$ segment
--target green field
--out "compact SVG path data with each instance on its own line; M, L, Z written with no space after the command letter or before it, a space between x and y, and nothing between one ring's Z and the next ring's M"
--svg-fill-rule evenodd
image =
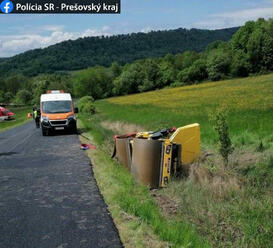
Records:
M107 99L96 102L97 113L91 117L82 116L85 126L91 133L104 156L109 156L112 146L112 135L116 133L122 134L127 132L141 129L146 130L155 130L166 127L181 126L196 122L201 124L202 140L202 151L213 153L210 157L193 165L188 177L181 179L173 179L166 189L157 191L156 196L152 196L151 203L140 198L145 196L150 199L147 192L135 190L130 180L131 176L119 167L115 168L111 161L102 161L109 165L108 169L96 171L99 185L108 185L108 180L128 188L130 192L118 190L119 202L109 199L109 206L116 205L128 214L134 215L146 223L160 240L169 242L171 246L190 245L187 247L202 247L202 240L206 240L214 247L272 247L273 241L273 150L273 135L272 131L273 115L273 74L216 82L211 82L190 86L165 89L146 93ZM213 129L208 116L220 107L228 112L228 122L230 133L235 150L231 156L229 166L225 167L217 151L217 136ZM151 215L163 216L161 224L173 220L179 223L185 223L186 229L179 225L168 226L176 235L167 232L159 231L158 223L151 220L143 209L150 209ZM182 242L178 237L189 234L195 241L191 244ZM101 154L96 160L101 163L103 155ZM114 193L108 190L105 197ZM207 246L206 241L203 246Z
M215 134L208 119L209 113L213 112L219 107L225 108L228 112L228 120L232 137L241 140L250 136L257 140L263 140L268 143L272 141L273 137L272 129L273 117L273 74L262 76L208 83L198 85L167 89L160 90L146 93L108 99L97 102L97 107L100 114L106 119L112 121L123 121L129 123L139 124L148 130L156 130L161 128L175 126L177 127L197 122L201 124L202 139L203 143L211 144L215 143ZM246 140L251 142L255 140Z
M8 109L14 113L15 113L15 120L6 121L0 122L0 132L1 132L14 127L22 124L30 120L27 118L27 114L32 111L30 107L21 107L19 108L10 108Z

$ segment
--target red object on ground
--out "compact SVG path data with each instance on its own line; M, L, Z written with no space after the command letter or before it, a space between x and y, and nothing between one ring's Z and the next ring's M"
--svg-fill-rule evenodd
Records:
M96 146L95 146L91 144L81 144L80 149L83 150L87 150L91 149L92 150L96 149Z
M172 127L171 129L171 133L175 132L176 131L176 127Z

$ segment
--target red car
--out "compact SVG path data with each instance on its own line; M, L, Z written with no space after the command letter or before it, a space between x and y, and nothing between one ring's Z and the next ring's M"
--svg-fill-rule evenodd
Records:
M7 109L3 107L0 107L0 120L10 120L14 119L15 114Z

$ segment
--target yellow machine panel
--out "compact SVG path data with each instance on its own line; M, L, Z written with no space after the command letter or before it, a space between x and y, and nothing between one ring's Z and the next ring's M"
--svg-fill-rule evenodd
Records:
M154 133L152 132L139 132L136 134L136 138L141 138L146 139L150 138L150 136Z
M162 187L166 187L169 181L170 181L171 171L172 156L172 152L173 146L169 140L165 140L164 144L163 142L162 160L160 176L160 186Z
M182 147L181 152L181 157L182 165L186 165L192 163L196 158L200 156L201 151L200 142L200 125L198 124L192 124L190 125L178 128L173 134L170 138L170 142L174 143L181 144Z

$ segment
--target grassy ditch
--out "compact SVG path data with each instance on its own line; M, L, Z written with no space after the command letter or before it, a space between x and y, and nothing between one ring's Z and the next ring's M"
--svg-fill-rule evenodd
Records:
M273 114L273 94L272 89L273 74L268 75L208 83L171 89L166 89L139 94L102 100L96 103L97 112L94 116L82 118L90 130L96 141L109 157L112 144L112 134L117 133L122 134L127 132L139 130L154 130L175 125L177 127L197 122L201 124L202 146L203 155L211 153L211 157L202 156L192 167L188 177L177 180L173 179L169 186L165 189L154 192L145 191L146 198L150 199L158 213L166 221L173 219L175 222L170 224L176 227L176 223L188 223L184 229L193 226L198 235L209 241L214 247L272 247L273 241L273 190L273 136L272 132ZM214 112L219 107L223 107L229 113L227 118L231 139L236 151L230 156L229 166L225 167L217 151L217 136L213 129L208 117L210 113ZM128 212L145 220L160 239L165 240L168 234L157 230L157 223L153 221L151 216L147 218L145 214L136 210L141 205L125 200L120 207ZM124 191L124 196L142 195L144 191ZM116 165L115 170L111 172L118 180L122 168ZM178 241L178 237L169 237L167 240L174 240L175 245ZM104 162L110 164L114 162L110 160ZM133 200L142 201L141 197Z
M91 133L98 145L97 153L90 156L94 162L94 171L102 192L107 201L117 212L121 211L128 215L138 218L139 223L144 222L152 233L161 241L165 241L169 246L180 247L190 242L190 247L209 247L207 243L199 242L202 238L209 241L213 247L270 247L273 241L272 213L273 209L273 153L269 150L257 151L252 148L237 148L231 159L229 168L224 167L219 156L215 154L205 160L201 160L194 164L188 178L180 179L173 179L166 189L153 192L133 181L131 175L114 161L110 159L111 139L114 132L101 126L102 121L101 115L90 117L82 117L85 128ZM138 240L145 239L145 235L139 235ZM154 247L144 244L138 247ZM125 229L129 232L128 225ZM127 222L126 219L120 222Z
M29 121L31 121L27 118L27 114L32 111L30 107L21 107L19 108L10 108L9 110L14 113L15 113L15 120L5 121L0 122L0 132L4 131L17 126L20 125L21 125Z
M272 219L273 205L272 188L273 184L272 175L273 171L271 158L246 166L242 165L234 169L225 169L218 166L212 159L201 165L195 166L186 180L174 181L168 187L159 193L166 196L171 199L176 199L179 204L179 209L177 215L182 219L190 220L197 228L200 234L210 239L214 247L271 247L273 242L273 234Z
M94 173L101 191L111 211L114 218L117 218L116 223L124 224L123 228L119 228L123 242L126 247L159 247L211 247L207 241L199 236L192 225L186 220L182 221L176 218L166 218L147 188L136 183L131 176L130 173L110 158L108 147L103 141L107 132L106 130L93 123L97 123L95 119L90 119L84 116L80 116L86 132L91 132L92 136L99 148L90 155L94 165ZM132 216L133 220L120 220L122 213L129 216ZM128 237L128 233L135 233L139 234L138 238L131 234L133 241ZM117 227L122 226L118 224ZM138 233L140 229L142 232ZM123 221L128 224L122 223Z

